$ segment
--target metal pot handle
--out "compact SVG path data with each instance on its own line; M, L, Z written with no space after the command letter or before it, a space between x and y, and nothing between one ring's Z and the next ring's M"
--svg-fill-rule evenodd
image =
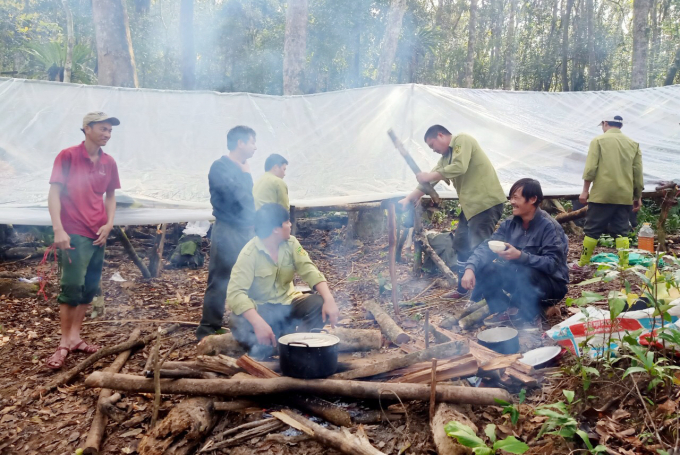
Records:
M329 333L328 331L324 329L315 328L310 330L311 333Z
M288 341L288 346L296 344L299 345L301 345L308 348L310 347L307 343L300 341L290 341L289 343Z

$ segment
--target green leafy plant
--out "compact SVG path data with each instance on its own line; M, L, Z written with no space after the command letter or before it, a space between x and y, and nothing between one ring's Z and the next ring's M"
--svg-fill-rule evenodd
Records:
M587 433L579 428L576 420L570 413L565 403L561 401L554 403L539 406L535 411L536 415L548 417L548 419L543 425L538 435L539 438L546 434L552 434L560 436L571 441L577 435L579 436L591 454L596 454L606 452L606 448L602 445L598 445L593 447ZM562 391L571 405L575 394L571 391Z
M680 370L680 367L672 365L663 365L669 360L664 357L659 355L657 356L655 352L648 350L641 346L634 346L632 345L627 348L635 355L625 355L622 357L632 359L633 365L627 368L623 375L624 378L630 374L640 372L646 373L652 378L647 388L650 390L661 384L668 384L672 383L674 377L671 370Z
M56 80L58 75L63 72L66 60L66 45L53 41L46 43L33 42L27 44L23 51L31 57L47 74L50 80ZM72 63L72 81L77 82L92 83L97 79L87 65L92 59L92 51L89 46L82 44L77 44L73 46Z
M513 426L516 426L518 422L520 416L520 412L518 407L504 400L498 399L494 399L496 403L502 406L502 415L509 414L512 422ZM523 403L526 397L526 389L522 389L519 394L519 406Z
M457 440L460 445L471 448L476 455L492 455L501 450L514 454L522 454L529 450L529 446L513 436L509 436L501 440L497 440L495 433L496 426L492 424L485 426L485 433L492 445L490 448L481 438L480 439L470 427L462 423L455 421L451 421L444 427L447 435Z

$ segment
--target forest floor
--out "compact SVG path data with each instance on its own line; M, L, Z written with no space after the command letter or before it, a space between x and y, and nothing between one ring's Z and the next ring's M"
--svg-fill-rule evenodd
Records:
M44 364L59 342L59 309L56 302L57 280L53 275L46 288L47 300L42 297L22 298L0 296L0 453L71 455L85 442L100 390L83 386L85 374L107 367L113 358L103 359L71 383L37 399L28 398L55 375ZM564 400L563 390L575 390L579 403L570 408L583 429L606 446L609 453L657 453L657 437L672 438L673 424L667 422L679 406L678 386L648 395L653 404L643 403L631 384L610 376L593 377L591 387L585 392L580 378L570 373L571 356L563 356L562 369L545 376L539 389L529 391L525 404L521 405L518 425L513 427L500 407L465 408L468 416L480 429L493 422L502 434L514 435L531 444L530 453L572 453L585 447L556 436L535 437L546 418L532 414L537 405ZM83 339L101 346L108 346L125 341L135 327L149 334L162 323L170 321L199 322L207 276L207 265L199 269L164 270L160 278L146 280L116 244L107 249L103 278L106 314L95 319L87 319L82 331ZM353 251L345 254L342 243L343 231L315 231L300 240L329 282L341 311L341 326L357 328L377 328L375 321L366 320L362 302L372 299L389 302L390 291L380 294L381 277L389 277L387 236L358 243ZM407 403L407 417L399 422L364 426L372 445L387 454L417 454L436 453L429 426L427 403ZM398 281L403 302L417 297L421 305L403 309L412 322L404 328L411 334L422 338L422 311L428 308L432 322L438 323L462 303L440 299L448 289L443 279L430 275L414 278L411 262L398 263ZM118 405L128 413L129 419L123 423L109 422L101 451L106 454L135 453L139 441L148 429L153 405L153 394L128 394ZM330 451L313 440L298 439L285 443L273 442L265 438L255 438L246 443L217 453L323 454ZM193 360L197 354L193 327L184 324L162 347L161 354L175 342L179 342L168 360ZM543 323L542 330L530 330L522 337L523 351L555 342L542 337L542 331L572 315L561 302L561 315ZM27 279L38 276L39 259L0 264L0 271L14 272ZM123 368L124 373L141 374L151 349L147 346L131 357ZM581 287L570 285L569 297L579 297L583 290L599 292L612 288L612 283L599 283ZM164 394L160 409L160 419L182 398ZM571 237L569 262L578 258L581 242ZM65 368L71 367L86 358L87 354L77 353L67 357ZM235 413L227 413L234 427L250 417ZM116 271L127 281L118 282L109 280ZM573 281L581 281L588 276L572 276Z

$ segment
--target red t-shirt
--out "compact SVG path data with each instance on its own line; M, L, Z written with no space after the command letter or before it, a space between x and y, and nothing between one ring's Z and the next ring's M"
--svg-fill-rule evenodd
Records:
M69 234L75 234L94 239L98 238L97 233L100 227L106 224L108 220L103 199L104 194L120 188L120 184L117 166L114 159L100 149L98 162L93 163L90 158L83 142L79 145L62 150L56 157L50 179L50 184L57 183L63 186L60 196L61 206L61 221L65 231Z

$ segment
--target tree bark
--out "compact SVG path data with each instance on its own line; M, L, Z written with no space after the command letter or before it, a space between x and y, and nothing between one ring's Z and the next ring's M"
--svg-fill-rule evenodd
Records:
M113 230L118 237L122 244L126 252L135 265L138 267L144 278L151 278L151 274L149 270L139 257L124 231L118 226L115 226Z
M99 454L100 445L103 437L108 419L107 415L103 411L103 407L114 392L112 390L104 388L100 392L95 414L85 444L83 453L86 455L95 455ZM111 373L118 373L122 368L129 358L132 352L131 350L126 350L119 354L115 360L105 371ZM135 329L130 336L129 340L136 340L141 334L140 329Z
M392 68L396 53L404 15L406 10L406 0L391 0L390 6L386 20L386 26L382 41L378 67L378 76L377 83L381 85L389 84Z
M596 90L596 83L595 72L596 62L594 42L595 41L594 32L594 9L593 0L586 0L585 7L586 5L587 35L588 65L588 90L592 91Z
M73 49L75 41L74 33L73 16L67 0L62 0L62 4L65 12L67 23L67 36L66 59L64 65L64 75L63 82L67 83L71 82L73 54Z
M288 5L286 13L286 20L283 65L283 95L298 95L302 93L300 86L302 76L305 64L308 15L308 0L288 0Z
M648 61L649 39L649 13L651 5L651 0L634 0L633 9L633 42L632 61L631 82L630 89L641 89L647 87Z
M504 14L504 4L503 0L495 0L493 3L492 36L493 47L491 63L489 73L489 88L495 89L499 86L499 82L501 78L502 58L501 54L502 32L502 27Z
M98 81L99 85L127 87L138 87L138 83L133 49L131 39L128 17L123 0L97 0L92 2L92 9L96 39L98 59Z
M195 453L194 449L212 429L217 420L213 400L209 398L202 397L198 398L190 398L183 401L178 405L173 407L169 414L141 440L137 450L140 455L186 455Z
M194 43L194 31L193 27L194 11L194 0L181 0L180 7L180 36L182 57L181 58L182 90L194 90L196 83L195 69L196 67L196 57Z
M515 28L516 0L509 0L510 6L510 12L507 36L507 46L505 58L505 70L503 86L503 90L512 90L513 86L512 83L514 67L515 41Z
M166 233L166 223L163 223L160 230L157 230L156 236L154 240L154 246L151 254L149 260L149 265L148 269L151 277L158 277L162 268L163 253Z
M562 59L561 71L562 85L562 91L569 91L568 61L569 53L569 25L572 7L573 7L574 0L564 0L566 4L562 17Z
M474 61L475 53L477 6L477 0L470 0L468 31L468 43L464 77L464 87L471 88L473 87L474 77Z
M673 85L675 79L679 69L680 69L680 49L679 47L675 54L675 58L672 64L669 68L664 82L664 86Z
M383 309L378 302L372 300L364 303L364 308L371 313L380 327L382 332L385 334L390 341L397 345L408 343L412 338L402 330L396 323Z
M430 401L430 386L422 384L407 384L321 379L308 380L283 377L270 379L161 379L163 394L178 394L198 396L212 395L230 397L238 397L267 395L294 392L307 394L331 396L335 395L361 399L389 399L396 395L403 401L413 400ZM494 399L511 400L509 393L505 389L493 388L475 388L442 384L436 386L436 401L442 402L483 405L497 405ZM154 388L153 380L134 375L93 372L85 381L85 385L92 388L105 388L137 393L152 393Z
M469 420L464 411L460 407L444 403L437 405L434 417L430 425L436 450L439 455L467 455L471 453L471 450L456 442L456 440L447 435L445 431L445 427L450 421L454 420L469 426L473 429L473 432L477 433L477 428L474 423Z

